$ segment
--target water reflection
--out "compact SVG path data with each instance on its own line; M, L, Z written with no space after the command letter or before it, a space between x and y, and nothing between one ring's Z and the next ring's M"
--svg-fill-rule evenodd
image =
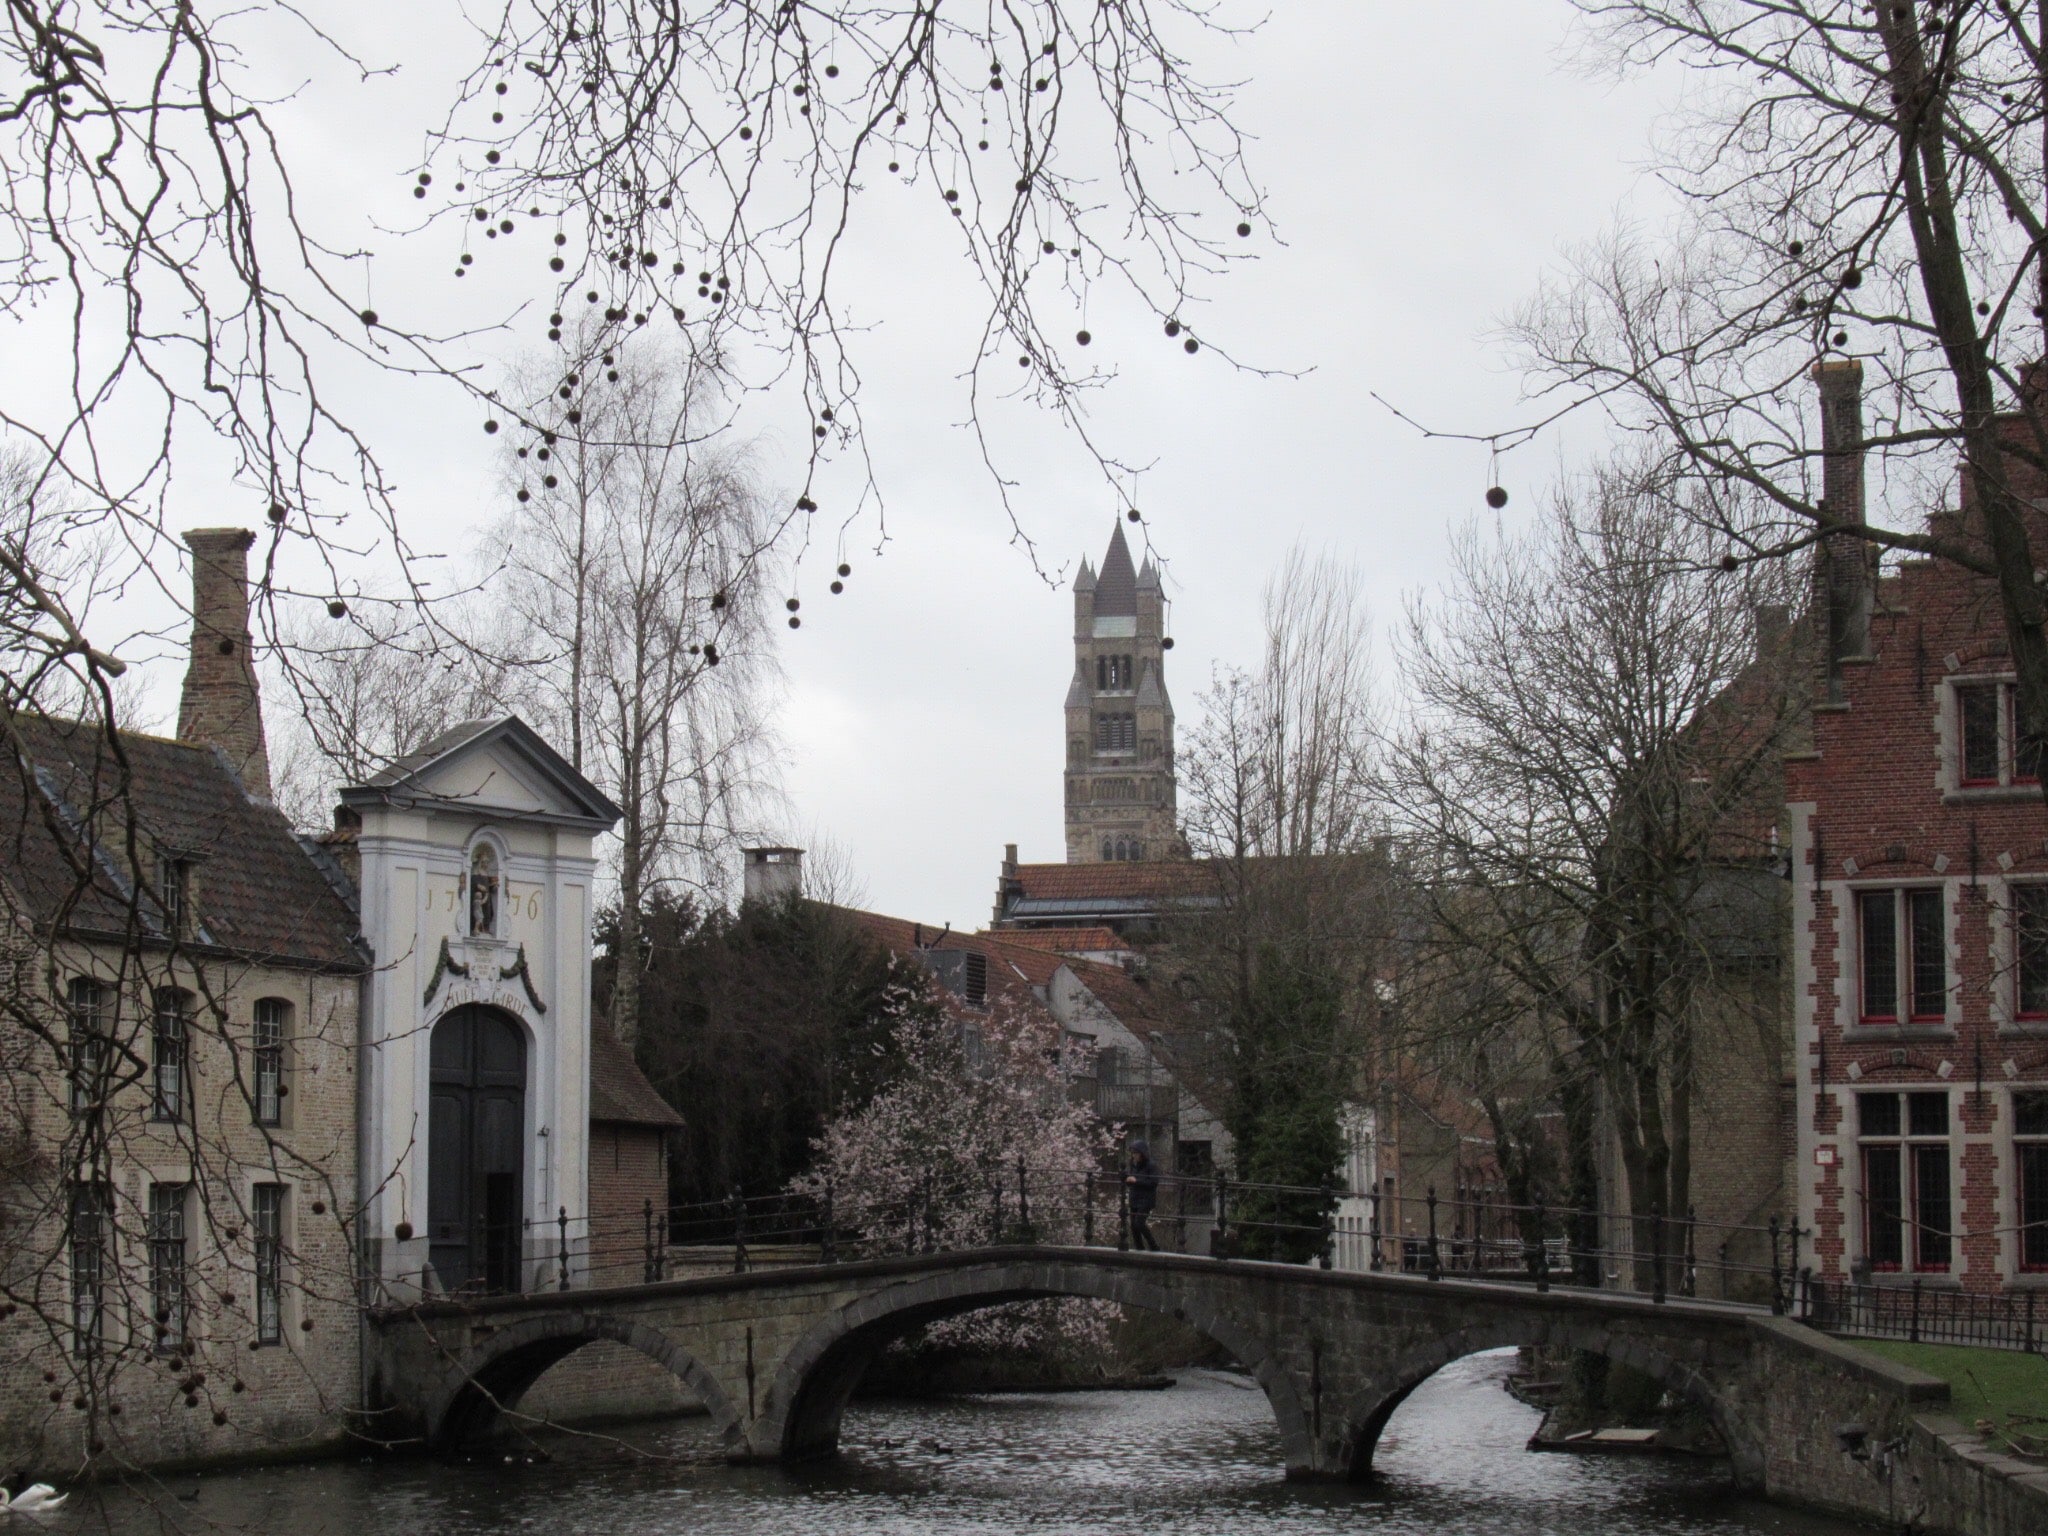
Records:
M80 1499L40 1530L244 1527L299 1536L474 1536L493 1531L718 1536L1014 1536L1028 1532L1143 1532L1147 1536L1282 1536L1355 1531L1394 1536L1844 1536L1857 1528L1735 1497L1720 1466L1649 1458L1540 1455L1523 1450L1536 1415L1500 1390L1509 1355L1462 1360L1419 1388L1391 1420L1376 1463L1382 1480L1368 1489L1285 1484L1277 1436L1263 1395L1245 1379L1218 1372L1191 1372L1170 1392L981 1398L943 1403L856 1403L847 1416L840 1459L798 1468L730 1468L705 1459L712 1450L704 1420L685 1420L604 1436L555 1440L550 1463L473 1466L327 1464L203 1478L195 1500Z

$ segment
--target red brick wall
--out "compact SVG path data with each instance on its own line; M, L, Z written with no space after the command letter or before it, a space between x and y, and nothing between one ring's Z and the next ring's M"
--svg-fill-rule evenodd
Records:
M668 1201L666 1136L655 1128L595 1122L590 1128L589 1205L591 1216L590 1266L593 1284L633 1284L643 1279L648 1211L652 1211L657 1241L663 1240Z

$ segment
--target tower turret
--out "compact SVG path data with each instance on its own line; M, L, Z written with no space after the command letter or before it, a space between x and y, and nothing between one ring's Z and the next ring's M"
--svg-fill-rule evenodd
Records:
M1116 525L1099 571L1084 559L1075 581L1075 666L1064 709L1068 748L1065 774L1067 861L1076 863L1168 858L1179 850L1173 750L1173 714L1164 679L1164 599L1160 574L1148 556L1141 571L1135 567L1120 523Z

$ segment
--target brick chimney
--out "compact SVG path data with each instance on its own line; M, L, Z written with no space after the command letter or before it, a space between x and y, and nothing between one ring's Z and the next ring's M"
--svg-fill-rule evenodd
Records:
M247 554L256 537L247 529L212 528L188 531L183 537L194 561L193 628L189 659L181 697L178 731L179 740L217 747L239 774L245 791L254 799L269 802L272 792L257 680L253 665L249 617Z
M1815 608L1826 617L1827 644L1824 658L1830 702L1839 702L1842 695L1840 663L1867 655L1878 548L1856 535L1823 531L1814 566ZM1862 364L1854 359L1836 359L1819 362L1812 371L1820 396L1823 460L1822 527L1863 524L1865 514L1863 429L1861 412Z

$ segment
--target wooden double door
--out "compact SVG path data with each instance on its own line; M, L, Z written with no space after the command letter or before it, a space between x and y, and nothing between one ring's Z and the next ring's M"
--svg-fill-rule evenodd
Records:
M524 1232L525 1106L527 1059L524 1032L510 1016L480 1005L466 1005L442 1017L431 1035L428 1185L430 1260L445 1291L513 1292L520 1289Z

